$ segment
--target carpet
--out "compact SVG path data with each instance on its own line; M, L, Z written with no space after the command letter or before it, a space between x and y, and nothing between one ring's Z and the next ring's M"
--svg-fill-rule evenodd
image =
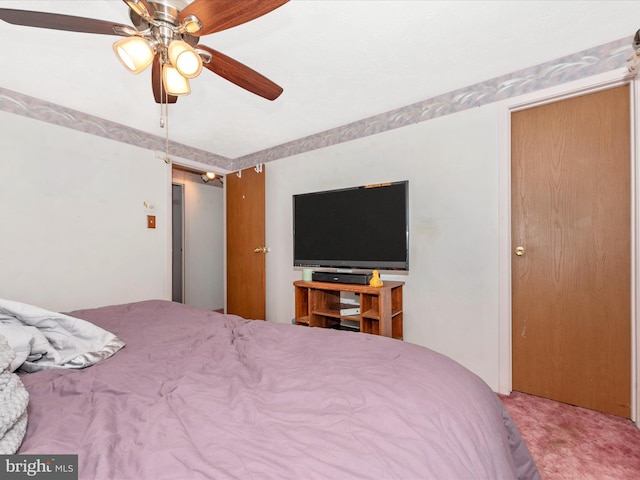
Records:
M630 420L518 392L513 392L508 396L499 395L522 435L537 465L543 480L640 480L640 430Z

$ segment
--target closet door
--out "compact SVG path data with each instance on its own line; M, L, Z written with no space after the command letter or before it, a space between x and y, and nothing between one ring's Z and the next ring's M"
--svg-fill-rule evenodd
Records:
M266 296L265 225L265 196L264 165L259 171L249 168L241 171L240 176L234 173L226 175L226 206L227 217L226 221L227 239L227 303L226 312L250 319L266 320Z
M512 113L512 330L512 389L625 417L630 417L631 379L631 170L629 85L618 87Z

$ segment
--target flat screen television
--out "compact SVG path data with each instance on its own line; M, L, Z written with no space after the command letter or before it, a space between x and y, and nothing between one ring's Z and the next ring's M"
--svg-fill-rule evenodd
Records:
M293 248L294 266L309 267L331 267L342 269L408 270L409 236L408 195L408 180L388 183L293 195Z

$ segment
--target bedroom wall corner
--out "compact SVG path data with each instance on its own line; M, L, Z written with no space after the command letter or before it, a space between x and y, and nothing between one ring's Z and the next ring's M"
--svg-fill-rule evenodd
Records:
M165 225L169 217L166 210L170 167L148 150L5 112L0 112L0 124L3 140L3 160L0 164L0 177L4 180L0 192L0 262L3 272L0 282L0 297L33 304L52 310L63 311L136 301L152 298L169 299L167 253L168 247ZM156 221L156 229L147 229L145 203L153 205Z

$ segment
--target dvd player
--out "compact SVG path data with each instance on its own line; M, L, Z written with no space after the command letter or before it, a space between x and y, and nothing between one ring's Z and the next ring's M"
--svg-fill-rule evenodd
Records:
M314 271L312 274L312 281L351 284L368 285L373 275L366 273L353 273L331 272L318 272Z

